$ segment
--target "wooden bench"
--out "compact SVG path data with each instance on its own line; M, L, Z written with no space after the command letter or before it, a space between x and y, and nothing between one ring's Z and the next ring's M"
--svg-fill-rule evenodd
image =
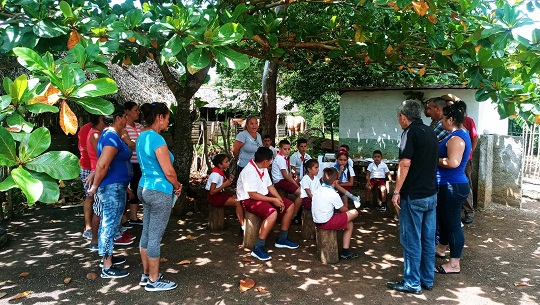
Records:
M209 220L209 224L210 230L215 231L224 229L225 217L224 210L226 209L223 207L217 207L209 203L208 202Z
M247 249L253 249L258 237L259 232L262 221L262 219L258 216L245 210L244 211L244 220L245 228L243 240L243 247Z
M302 214L302 222L301 235L302 239L311 240L315 239L316 238L315 225L313 219L311 210L309 210L303 209Z
M316 228L317 257L323 264L333 264L339 261L338 231L334 230L327 230Z

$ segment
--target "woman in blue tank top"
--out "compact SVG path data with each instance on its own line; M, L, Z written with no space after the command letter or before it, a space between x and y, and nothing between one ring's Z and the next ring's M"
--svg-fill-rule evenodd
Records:
M465 110L464 101L459 101L443 108L443 118L441 121L444 129L449 131L450 133L444 140L439 143L439 158L437 172L438 193L437 206L437 219L440 226L439 232L441 237L437 246L437 256L445 256L446 251L448 244L450 247L450 261L445 264L437 266L435 272L443 274L460 273L460 260L464 243L464 236L461 224L461 210L463 201L467 198L470 190L467 177L465 173L465 169L472 147L470 138L468 132L463 126Z

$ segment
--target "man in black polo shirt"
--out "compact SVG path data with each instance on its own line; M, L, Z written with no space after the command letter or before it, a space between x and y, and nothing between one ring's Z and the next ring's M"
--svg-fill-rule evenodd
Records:
M420 294L423 288L429 290L433 289L435 261L435 241L437 192L436 187L436 172L438 160L438 141L435 133L432 128L423 124L421 119L422 107L418 102L411 100L405 100L398 109L398 120L403 130L399 150L399 160L395 190L391 201L399 212L400 224L400 239L404 253L404 267L403 280L387 283L388 288L404 292Z

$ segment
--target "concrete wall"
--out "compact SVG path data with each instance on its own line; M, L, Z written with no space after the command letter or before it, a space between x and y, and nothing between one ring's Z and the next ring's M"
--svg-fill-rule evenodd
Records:
M340 143L348 144L351 148L351 152L354 157L370 157L373 150L380 149L383 153L385 158L392 159L398 158L398 141L402 131L397 121L397 114L396 109L406 97L403 93L407 90L378 90L376 91L349 91L342 94L340 102L340 120L339 124L340 132ZM475 120L479 133L507 134L508 120L498 120L498 114L495 106L488 101L480 103L475 102L475 90L471 89L424 89L419 91L423 92L425 99L449 93L455 94L468 104L468 115ZM431 119L423 117L424 123L429 124Z
M473 166L473 189L476 194L475 198L480 208L484 208L493 203L497 203L519 208L521 208L522 190L522 175L521 171L522 167L523 153L522 147L523 143L522 137L495 135L481 135L474 155Z

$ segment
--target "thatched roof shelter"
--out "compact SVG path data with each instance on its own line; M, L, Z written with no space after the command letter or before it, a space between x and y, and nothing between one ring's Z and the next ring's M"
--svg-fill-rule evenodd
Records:
M167 86L159 69L154 61L149 60L138 65L120 66L112 63L107 64L112 78L117 82L118 88L117 99L122 102L132 101L141 104L149 102L164 102L170 105L175 103L175 97ZM248 99L248 93L241 90L217 87L203 86L197 92L194 97L208 103L203 108L246 110L254 105L245 105L243 102ZM287 97L278 96L277 103L277 113L279 114L298 111L295 105L292 110L286 110L285 106L293 101Z

